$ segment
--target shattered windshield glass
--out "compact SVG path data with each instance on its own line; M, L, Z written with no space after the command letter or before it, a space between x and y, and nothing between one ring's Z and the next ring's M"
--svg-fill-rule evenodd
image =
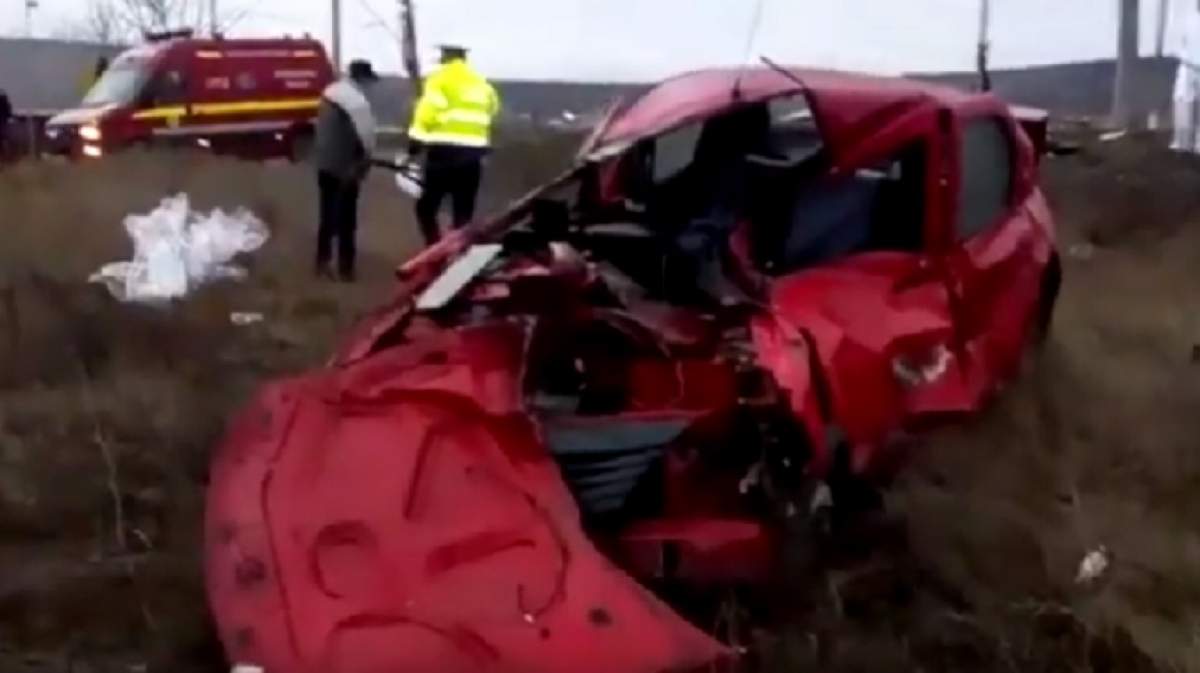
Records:
M120 59L110 67L89 91L81 103L86 107L95 107L107 105L125 105L134 101L147 78L148 62L143 59Z

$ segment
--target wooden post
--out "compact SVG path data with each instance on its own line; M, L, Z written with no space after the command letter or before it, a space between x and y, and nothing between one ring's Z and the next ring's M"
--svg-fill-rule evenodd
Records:
M27 151L30 157L34 159L38 158L40 154L40 150L38 140L37 126L34 114L27 114L25 118L26 122L27 142Z

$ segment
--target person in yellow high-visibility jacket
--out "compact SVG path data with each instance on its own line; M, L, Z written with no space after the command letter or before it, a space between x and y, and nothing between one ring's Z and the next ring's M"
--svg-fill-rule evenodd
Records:
M485 158L490 148L493 122L500 110L500 98L492 84L467 62L467 50L460 46L446 45L441 47L441 66L425 80L409 131L410 157L424 156L423 190L416 206L416 215L427 244L434 244L440 237L439 212L446 197L451 197L454 228L463 227L473 219Z

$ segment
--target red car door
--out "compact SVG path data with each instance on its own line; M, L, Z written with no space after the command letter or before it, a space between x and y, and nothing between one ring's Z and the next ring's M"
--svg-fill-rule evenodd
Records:
M942 178L945 137L931 111L909 125L896 125L896 132L870 139L871 148L851 167L840 166L810 183L796 185L797 200L786 237L773 246L778 256L764 267L771 279L770 303L777 321L811 336L822 372L812 372L808 362L797 362L803 353L774 331L761 328L756 336L761 355L782 385L793 392L809 388L811 378L828 381L833 421L845 435L856 473L888 468L880 449L889 446L900 431L971 408L975 396L966 391L946 274L940 270L936 242L943 239L947 219Z
M1049 256L1048 212L1034 177L1033 153L1028 141L1003 107L985 98L975 109L956 117L952 125L953 142L947 184L953 236L947 248L945 267L951 290L960 345L969 363L969 376L984 395L1015 375L1035 319L1044 269Z

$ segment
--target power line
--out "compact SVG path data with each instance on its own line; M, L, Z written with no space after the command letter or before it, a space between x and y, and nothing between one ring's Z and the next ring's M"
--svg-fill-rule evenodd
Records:
M742 81L750 61L754 44L759 33L766 0L756 0L754 10L741 60L741 67L732 89L732 96L735 101L740 100Z
M747 65L752 57L752 51L756 40L760 31L766 0L756 0L754 11L741 61L743 66Z

